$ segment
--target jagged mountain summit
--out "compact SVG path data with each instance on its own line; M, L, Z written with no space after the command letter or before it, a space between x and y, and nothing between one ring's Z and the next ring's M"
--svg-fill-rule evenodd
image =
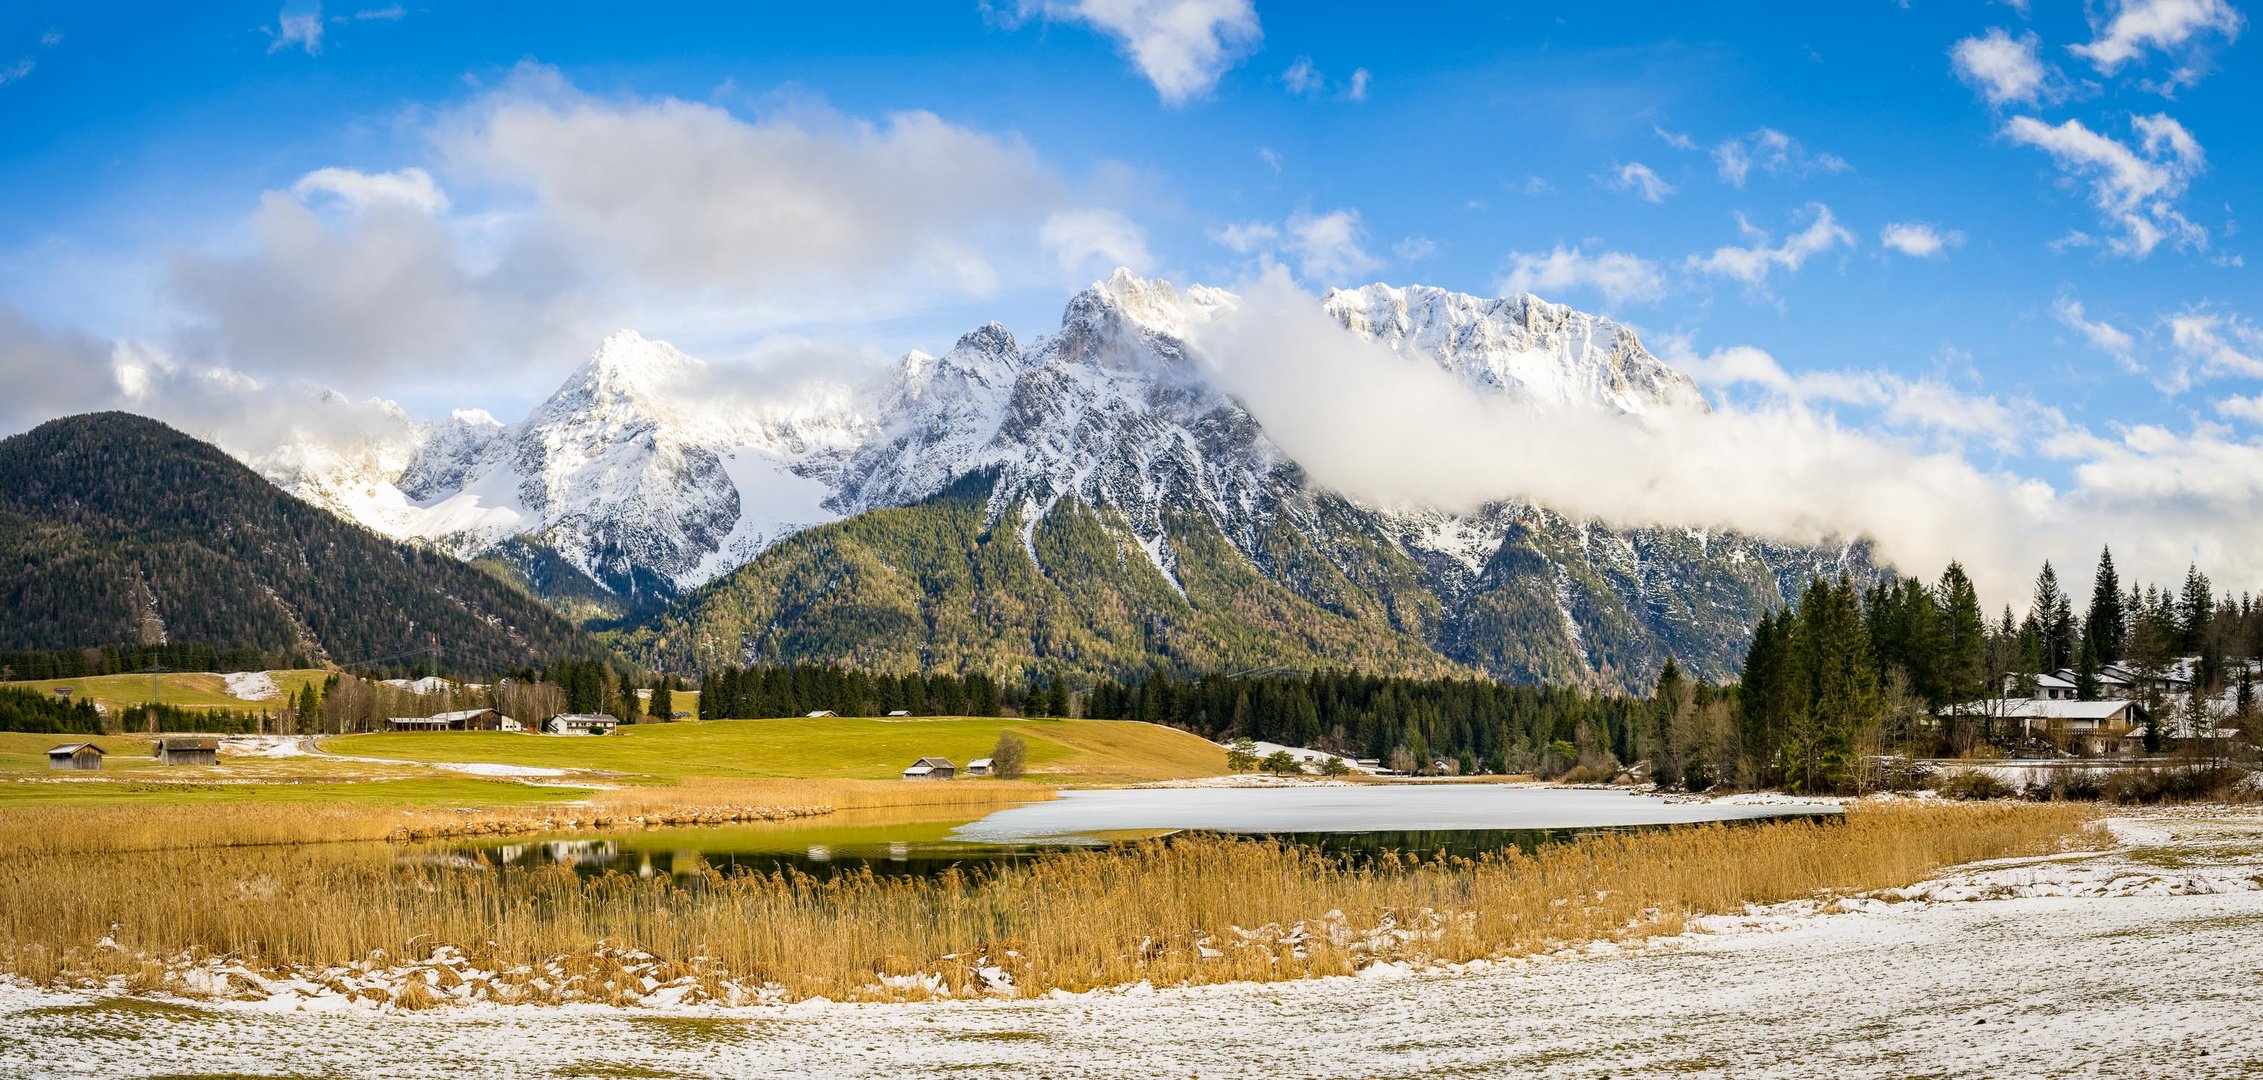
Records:
M896 669L948 665L1128 673L1157 664L1183 668L1329 665L1487 672L1501 677L1618 686L1643 684L1670 653L1703 674L1726 676L1754 618L1819 573L1875 574L1861 547L1820 550L1694 530L1611 530L1510 502L1463 514L1366 506L1314 484L1192 350L1202 326L1241 303L1232 293L1117 274L1073 296L1057 331L1023 343L995 322L969 332L939 357L915 352L871 386L815 385L759 402L732 398L696 359L627 331L615 335L549 399L515 425L468 413L421 430L413 450L359 453L353 482L306 468L280 481L379 530L506 563L546 595L618 614L676 602L627 642L648 661L675 666L805 658ZM1458 376L1471 390L1545 407L1647 414L1708 408L1695 383L1648 353L1625 326L1525 295L1490 300L1419 285L1331 291L1321 307L1351 332Z

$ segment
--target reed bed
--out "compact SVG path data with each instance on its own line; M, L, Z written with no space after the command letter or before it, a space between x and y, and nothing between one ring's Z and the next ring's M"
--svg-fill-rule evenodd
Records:
M455 1000L656 1002L911 998L1078 991L1147 981L1160 985L1346 974L1376 963L1441 964L1531 954L1579 943L1680 932L1686 917L1799 898L1908 885L1949 864L2106 845L2087 808L2060 804L1858 805L1840 822L1795 821L1604 835L1481 859L1394 857L1356 864L1280 842L1184 837L933 878L765 876L581 877L562 867L500 874L409 860L369 847L176 850L124 858L17 853L0 858L0 965L41 983L262 995L287 982L408 1008Z
M99 806L0 806L0 857L193 850L362 841L398 841L604 829L732 824L817 816L837 810L895 807L987 807L1050 799L1054 790L1043 785L1006 781L940 784L842 780L687 778L678 783L601 790L586 798L523 806L456 809L378 806L340 802L280 805L255 802L188 805L160 802Z

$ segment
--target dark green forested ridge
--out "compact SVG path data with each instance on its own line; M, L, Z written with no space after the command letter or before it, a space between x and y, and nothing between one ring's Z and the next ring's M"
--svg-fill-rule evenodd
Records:
M602 649L540 603L454 558L388 540L292 497L212 446L155 421L121 412L61 418L0 442L0 607L11 616L0 624L0 650L55 650L164 641L280 656L296 654L352 664L432 650L455 671L488 672L559 657L598 654Z
M1137 679L1156 667L1182 677L1211 672L1341 669L1417 677L1472 676L1608 690L1646 688L1668 656L1713 681L1733 676L1752 620L1822 570L1797 560L1834 558L1740 540L1736 558L1706 552L1706 539L1671 530L1596 535L1587 527L1537 512L1503 518L1503 539L1481 565L1460 563L1385 535L1389 522L1334 498L1318 498L1303 529L1278 518L1258 519L1238 542L1202 513L1165 514L1162 568L1117 512L1064 499L1032 523L1017 503L995 515L990 478L977 473L921 504L876 509L794 534L618 639L626 657L647 668L687 672L727 665L836 664L886 674L980 672L1007 683L1060 676L1083 686L1102 679ZM1881 576L1859 544L1834 557L1869 581Z

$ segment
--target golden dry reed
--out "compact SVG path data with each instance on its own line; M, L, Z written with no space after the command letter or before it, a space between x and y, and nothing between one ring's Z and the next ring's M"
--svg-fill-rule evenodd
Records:
M898 781L687 778L678 783L600 790L586 798L519 807L458 809L372 806L341 802L281 804L255 801L193 805L160 802L95 806L24 806L0 808L0 857L27 854L79 854L243 847L454 836L499 835L652 825L716 824L807 817L835 810L928 806L978 808L1051 799L1056 793L1044 785L1010 781L918 784Z
M1857 805L1839 822L1792 821L1607 834L1495 858L1387 859L1356 866L1299 846L1251 840L1188 838L1061 855L1020 865L926 878L766 876L580 877L561 867L504 874L407 859L383 846L165 851L128 856L0 855L0 965L30 980L69 985L123 974L131 987L163 986L166 962L219 957L270 973L309 973L381 957L412 964L443 945L469 956L472 966L541 987L562 959L649 954L662 972L695 972L710 985L765 985L782 997L872 998L995 993L1001 968L1019 994L1152 982L1160 985L1342 974L1374 962L1453 963L1547 951L1570 944L1679 932L1685 917L1798 898L1906 885L1947 864L2105 846L2109 840L2080 805L1986 803Z

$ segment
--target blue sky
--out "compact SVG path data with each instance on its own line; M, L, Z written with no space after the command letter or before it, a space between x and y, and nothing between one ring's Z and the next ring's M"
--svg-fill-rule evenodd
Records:
M611 325L631 325L722 364L855 365L911 347L941 350L964 328L995 317L1024 335L1050 329L1069 290L1124 260L1145 274L1232 285L1279 264L1304 287L1420 281L1485 295L1518 288L1623 319L1726 403L1806 409L1913 453L1950 453L2015 490L2028 481L2101 502L2133 493L2171 501L2197 519L2263 492L2255 435L2263 344L2244 202L2263 187L2249 16L2225 0L1992 3L1440 4L1417 11L1237 0L1038 0L870 6L369 3L12 3L0 23L0 372L59 375L0 419L10 429L93 403L152 371L221 369L268 385L296 379L399 401L421 416L479 404L508 419L541 398Z

